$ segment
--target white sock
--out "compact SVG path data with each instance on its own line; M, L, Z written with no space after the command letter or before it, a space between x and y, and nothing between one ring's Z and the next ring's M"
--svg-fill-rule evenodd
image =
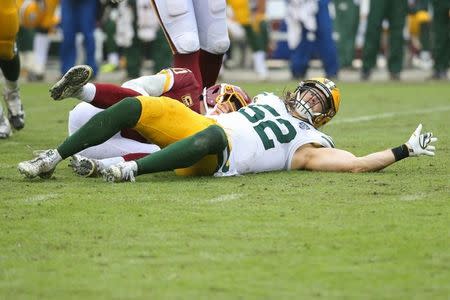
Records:
M53 150L55 154L55 165L62 161L63 160L57 149L53 149Z
M98 160L99 164L101 169L105 169L113 165L115 165L119 163L125 162L125 159L122 157L111 157L113 158L109 158Z
M49 39L48 34L42 33L36 33L34 39L33 46L33 50L35 58L35 70L37 74L43 74L45 71L46 66L48 58L48 52L50 44L50 40Z
M253 59L254 69L257 74L263 77L267 77L267 73L268 73L267 67L265 59L265 52L261 50L260 50L253 53Z
M116 52L111 52L113 53L109 53L108 56L107 60L109 64L114 64L112 65L118 66L119 64L119 54Z
M76 97L80 100L88 103L92 102L95 96L96 92L96 86L92 83L87 83L82 87L80 92L78 96Z
M18 81L10 81L6 79L5 80L5 89L8 91L10 91L18 89Z

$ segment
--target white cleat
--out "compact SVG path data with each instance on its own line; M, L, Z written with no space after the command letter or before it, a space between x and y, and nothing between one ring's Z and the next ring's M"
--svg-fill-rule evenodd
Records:
M18 170L21 174L30 179L38 176L42 178L47 179L51 177L57 165L62 159L56 149L50 149L42 152L36 157L31 160L20 162L18 165Z
M103 169L101 165L97 159L93 159L85 157L77 154L72 156L69 166L72 167L73 171L78 175L85 177L98 177L100 176Z
M17 130L19 130L23 128L25 124L24 120L25 116L25 112L24 112L22 103L20 97L18 88L11 90L5 88L3 95L6 104L8 109L8 118L12 126Z
M108 182L122 182L126 181L135 182L135 177L137 173L137 165L135 161L128 161L111 166L102 172L104 180Z
M11 126L9 121L3 114L2 108L0 104L0 139L5 139L12 135L12 133Z
M91 67L87 65L79 65L71 68L65 73L63 77L50 88L50 94L53 99L57 101L62 100L66 98L76 97L80 93L81 89L85 84L89 82L93 75L93 71Z

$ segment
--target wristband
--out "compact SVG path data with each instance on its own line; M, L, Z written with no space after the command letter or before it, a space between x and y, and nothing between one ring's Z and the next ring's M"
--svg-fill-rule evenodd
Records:
M402 145L391 149L391 150L394 155L395 159L395 161L398 161L403 159L409 157L409 150L405 143Z

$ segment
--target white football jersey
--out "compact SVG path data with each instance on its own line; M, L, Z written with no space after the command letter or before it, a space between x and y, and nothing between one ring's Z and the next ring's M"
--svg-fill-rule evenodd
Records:
M279 170L286 170L290 169L292 159L296 150L303 145L312 143L327 147L335 147L330 137L315 129L312 125L293 117L287 110L282 100L273 94L265 93L255 97L254 103L235 112L213 116L224 129L228 137L231 147L228 163L222 166L215 176L230 176L248 173L254 173Z

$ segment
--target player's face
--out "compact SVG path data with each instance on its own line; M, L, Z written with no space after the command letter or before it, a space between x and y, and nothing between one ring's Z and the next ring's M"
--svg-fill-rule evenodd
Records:
M301 99L306 103L307 103L313 114L316 113L322 113L327 109L326 104L326 99L322 92L314 88L312 88L305 91L300 95L300 99Z
M322 113L327 109L326 99L324 94L315 88L311 88L302 92L297 97L299 109L293 112L295 116L300 118L311 119L314 115Z

